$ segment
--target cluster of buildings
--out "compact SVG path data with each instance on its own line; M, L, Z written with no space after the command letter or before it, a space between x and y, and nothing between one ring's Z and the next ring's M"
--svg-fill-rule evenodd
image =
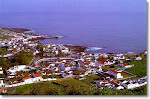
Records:
M0 47L2 48L6 48L6 52L8 53L4 53L3 57L1 54L0 57L12 58L10 57L12 57L17 53L23 50L26 50L27 51L32 49L29 47L33 46L36 46L37 44L36 42L32 41L30 41L30 39L38 37L33 35L21 33L12 32L8 31L10 32L1 32L2 34L12 36L11 38L5 39L4 40L0 40Z
M143 77L139 79L131 80L132 79L126 80L115 81L109 77L106 77L105 80L100 80L96 81L97 86L101 88L102 88L102 89L107 87L108 88L120 90L125 89L132 89L140 87L147 84L147 76Z
M131 68L135 65L126 63L132 60L134 60L130 58L126 58L126 54L117 54L95 53L93 54L82 52L72 54L69 48L65 47L64 45L58 44L48 43L50 44L43 44L42 48L42 52L43 56L34 61L32 66L21 65L12 67L7 70L7 75L5 78L1 78L0 83L1 92L5 93L6 91L1 89L3 89L9 87L21 86L22 85L34 83L42 81L46 81L55 80L61 78L69 78L69 77L82 79L87 75L100 74L100 78L103 78L100 80L96 81L96 85L102 88L107 87L113 89L115 88L119 90L124 88L129 89L133 89L147 84L146 76L137 80L127 80L129 81L124 80L122 80L126 78L124 75L126 72L123 71L127 68ZM12 32L6 34L12 36L14 36L12 38L3 40L0 40L0 47L7 47L7 51L11 52L3 56L1 54L0 57L6 57L10 58L14 56L14 55L22 50L24 50L28 51L32 50L35 57L41 52L38 48L37 50L38 43L34 41L30 40L32 39L39 38L40 36L22 33L18 33ZM142 60L142 56L137 55L134 59L135 60L139 61ZM60 57L55 57L62 53L66 55L68 56ZM0 68L0 75L4 74L4 73L1 67ZM146 50L144 54L148 54ZM129 75L134 76L131 74L126 73ZM2 31L2 35L7 33L3 33ZM107 68L105 72L104 68Z
M2 35L6 35L11 36L11 38L5 39L0 39L0 48L5 48L4 54L2 55L0 55L0 57L12 58L15 54L23 50L27 52L33 51L33 55L38 55L36 54L40 53L39 49L37 49L37 45L39 44L38 40L40 40L40 38L45 38L41 35L37 35L24 33L18 33L10 31L5 31L1 32ZM57 45L52 43L46 44L44 44L40 43L42 45L43 49L42 48L43 57L49 56L52 57L56 56L60 53L68 54L69 53L69 49L68 48L64 46L59 44Z

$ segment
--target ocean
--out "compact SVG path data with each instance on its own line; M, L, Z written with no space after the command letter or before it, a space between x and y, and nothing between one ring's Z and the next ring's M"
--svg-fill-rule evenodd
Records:
M81 45L90 47L89 51L94 52L118 53L126 52L130 52L139 53L144 51L147 47L147 5L146 0L0 0L0 27L26 28L30 28L34 30L38 34L46 34L54 36L63 36L58 40L50 39L46 39L41 42L48 43L64 44Z

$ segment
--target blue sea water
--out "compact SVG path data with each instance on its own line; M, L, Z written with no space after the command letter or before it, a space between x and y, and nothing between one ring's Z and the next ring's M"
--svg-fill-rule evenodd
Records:
M95 52L133 52L137 53L142 52L147 48L147 4L146 0L0 0L0 26L5 27L31 28L35 30L39 34L46 34L56 36L65 36L58 40L46 39L41 42L47 43L66 44L81 45L88 46Z

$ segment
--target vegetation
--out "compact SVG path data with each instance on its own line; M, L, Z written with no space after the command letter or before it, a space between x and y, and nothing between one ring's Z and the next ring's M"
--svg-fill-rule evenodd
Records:
M61 76L57 75L51 75L47 76L49 75L44 75L41 77L45 79L48 78L61 78Z
M28 85L21 86L14 89L12 93L12 94L16 93L14 94L20 94L21 93L25 95L29 94L30 93L30 89L33 85L32 84L28 84Z
M11 94L12 95L147 95L147 86L144 86L140 88L138 88L134 90L118 90L106 88L105 89L101 89L97 87L90 88L92 87L89 86L93 84L92 82L92 78L93 80L99 78L94 75L95 76L87 77L86 81L79 81L72 78L64 79L60 79L56 81L47 82L43 82L39 83L25 85L20 87L16 87ZM91 81L91 84L90 83Z
M111 66L107 65L109 66L103 66L102 69L105 73L106 72L110 69L116 70L118 67L115 65L109 65Z
M4 74L0 74L0 78L3 78L7 76Z
M15 88L13 92L11 93L14 95L18 95L16 94L23 95L77 95L88 94L89 90L89 86L81 82L74 79L65 79L65 80L54 82L44 82L33 84L26 85L19 87Z
M7 51L7 48L4 48L0 47L0 55L4 55L9 53L9 51Z
M18 53L11 59L6 59L5 57L1 57L0 60L0 67L1 65L4 69L8 69L10 67L17 65L28 65L33 58L34 57L32 53L30 52L28 52L22 51Z
M123 90L119 90L107 88L103 89L96 88L91 90L90 96L91 95L147 95L147 86L144 86L144 88L140 88L132 90L125 90L127 89Z
M6 69L11 65L7 63L9 62L8 61L5 57L1 57L0 60L0 66L2 66L2 68Z
M93 75L89 76L85 76L86 79L82 80L81 81L89 85L93 85L95 80L98 80L99 78L99 76L97 75Z
M11 60L12 63L19 63L19 65L28 65L29 63L32 59L34 57L32 53L30 52L20 51L22 52L20 52L14 56Z
M2 40L11 38L13 36L4 35L0 33L0 39L2 39Z
M137 75L137 77L142 77L147 75L147 58L145 55L144 57L142 53L142 58L144 59L140 60L134 60L130 62L130 64L134 64L134 67L132 67L125 70L133 74Z

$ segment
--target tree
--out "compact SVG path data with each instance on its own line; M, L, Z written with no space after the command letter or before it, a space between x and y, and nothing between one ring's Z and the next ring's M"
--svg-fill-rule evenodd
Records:
M27 65L32 58L33 58L33 54L32 53L28 53L24 51L22 51L18 53L13 57L15 58L12 58L11 62L14 63L18 64L19 62L19 65Z
M1 65L3 69L7 69L9 66L9 64L7 62L5 57L1 57L0 60L0 65Z

